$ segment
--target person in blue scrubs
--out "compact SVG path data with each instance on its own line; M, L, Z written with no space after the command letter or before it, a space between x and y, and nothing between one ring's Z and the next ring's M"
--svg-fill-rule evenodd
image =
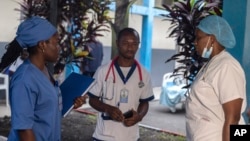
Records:
M56 28L44 18L34 16L27 19L21 23L18 27L16 38L21 47L27 49L29 56L17 70L13 75L10 82L10 95L11 117L11 130L8 139L10 141L61 141L61 110L62 104L60 92L56 82L48 71L46 65L49 62L56 62L59 56L58 37Z

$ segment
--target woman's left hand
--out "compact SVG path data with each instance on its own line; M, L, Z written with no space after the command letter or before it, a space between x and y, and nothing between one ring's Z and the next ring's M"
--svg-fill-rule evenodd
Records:
M81 96L74 99L74 109L76 109L80 107L81 106L86 103L86 100L88 97L89 96L85 94L84 96Z

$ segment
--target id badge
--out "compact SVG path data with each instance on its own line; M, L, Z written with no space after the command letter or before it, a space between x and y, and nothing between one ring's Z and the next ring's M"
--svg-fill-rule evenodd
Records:
M122 90L121 88L120 95L120 103L128 103L128 100L129 90L125 88L123 88Z

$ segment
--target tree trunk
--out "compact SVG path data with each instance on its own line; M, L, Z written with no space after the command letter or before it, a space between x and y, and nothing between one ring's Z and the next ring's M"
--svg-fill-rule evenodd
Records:
M50 22L56 27L57 27L57 23L58 11L58 0L50 0L50 4L49 17L48 17ZM53 74L54 72L54 64L52 63L48 63L47 66L49 72Z
M127 9L129 5L129 0L116 0L116 5L115 18L115 22L113 26L112 35L112 46L111 59L115 57L117 54L116 37L118 32L125 27L128 27L129 22L128 19Z
M55 26L57 26L57 19L59 11L57 10L59 10L58 6L59 8L58 4L58 0L50 0L50 10L49 14L50 18L49 16L49 21Z

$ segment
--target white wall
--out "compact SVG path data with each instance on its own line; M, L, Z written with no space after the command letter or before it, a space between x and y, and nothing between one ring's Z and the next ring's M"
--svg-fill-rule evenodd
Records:
M166 21L163 21L163 18L157 17L154 18L153 27L152 44L152 48L155 49L175 49L175 43L174 39L170 38L167 38L168 34L168 30L170 22ZM129 26L135 28L140 34L141 36L142 24L142 17L141 15L131 14L129 18Z
M157 17L155 17L154 20L153 27L152 44L152 48L157 49L175 49L175 40L172 38L167 38L169 32L168 31L169 25L170 27L170 22L168 21L163 21L163 18ZM141 37L142 23L142 16L134 14L130 14L129 17L129 26L135 28L139 33ZM111 41L112 37L111 36L111 32L107 32L103 33L104 37L100 37L98 38L104 45L105 46L111 46ZM110 12L110 17L114 18L114 13L112 12Z
M169 22L163 20L163 18L155 17L153 22L152 49L152 69L151 73L154 78L152 82L154 86L160 86L163 74L167 72L171 72L173 68L174 64L172 62L167 64L163 63L175 52L175 43L174 39L167 38L168 34ZM15 37L15 33L20 22L20 13L14 10L15 8L19 8L19 4L15 1L24 1L22 0L0 0L0 20L1 18L0 25L0 60L5 50L5 44L11 41ZM106 48L105 49L104 61L110 59L111 49L111 31L103 33L104 37L97 38L103 43ZM135 28L141 36L142 24L142 16L133 14L130 14L129 21L129 26ZM110 17L114 18L114 12L110 12Z
M0 20L1 18L0 27L0 57L0 59L5 50L4 48L4 44L10 42L15 36L18 24L20 23L20 14L19 12L14 10L16 8L20 8L19 3L18 5L17 1L23 1L21 0L0 0ZM175 43L174 39L168 38L167 39L168 33L167 33L169 26L169 22L167 21L163 21L163 18L156 17L155 16L153 25L152 46L153 49L169 49L174 50L175 48ZM133 14L130 14L129 19L129 26L135 28L140 34L141 35L142 16ZM112 31L103 33L105 37L101 37L97 38L105 45L103 46L110 47L111 45L111 32ZM110 11L110 17L114 18L114 12Z
M20 12L13 10L16 8L20 9L19 3L18 5L17 1L22 1L20 0L0 0L0 20L1 18L0 27L0 42L10 42L15 36L15 32L16 34L17 27L20 22Z

